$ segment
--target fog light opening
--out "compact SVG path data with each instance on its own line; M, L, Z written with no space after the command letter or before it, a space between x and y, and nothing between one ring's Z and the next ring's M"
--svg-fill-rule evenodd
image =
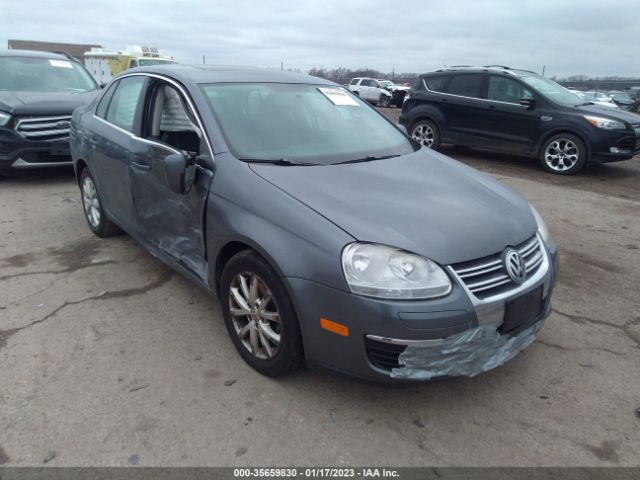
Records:
M616 154L620 153L623 154L627 154L631 152L632 151L624 149L620 149L617 147L610 147L610 153Z

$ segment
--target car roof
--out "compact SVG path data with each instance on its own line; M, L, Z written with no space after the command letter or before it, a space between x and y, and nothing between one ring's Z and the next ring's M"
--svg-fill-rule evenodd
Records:
M531 76L539 76L536 72L520 69L514 69L510 67L498 65L489 65L487 66L455 66L449 67L424 74L423 76L446 73L480 73L484 72L499 73L520 77Z
M201 84L212 83L237 83L248 82L271 83L290 83L335 85L335 83L321 78L299 73L266 68L243 66L202 65L168 64L142 67L127 70L122 74L137 73L148 73L169 76L184 83L188 81Z
M61 54L50 52L39 51L25 50L21 50L10 49L6 50L0 50L0 57L24 57L45 58L52 59L71 60L68 56Z

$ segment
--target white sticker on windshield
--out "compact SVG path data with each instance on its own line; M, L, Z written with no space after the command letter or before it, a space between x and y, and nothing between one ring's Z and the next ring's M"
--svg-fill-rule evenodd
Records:
M334 105L345 106L359 106L359 104L352 98L342 89L338 88L329 88L319 87L318 90L328 98Z
M65 60L61 60L49 59L49 62L52 66L62 68L73 68L71 62Z

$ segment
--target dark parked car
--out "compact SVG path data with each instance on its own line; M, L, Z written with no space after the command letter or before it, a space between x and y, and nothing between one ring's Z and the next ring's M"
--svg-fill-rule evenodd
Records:
M413 139L431 148L438 148L442 142L529 155L539 158L544 169L552 173L571 174L579 172L586 164L617 161L629 159L640 152L640 115L594 105L556 83L532 72L501 67L466 68L445 69L422 75L410 93L401 113L400 122L405 125Z
M61 54L16 50L0 51L0 170L23 169L71 165L69 150L69 130L71 114L76 107L90 103L96 96L98 85L85 68L76 60Z
M606 93L611 97L611 98L614 103L620 108L624 110L633 111L635 106L635 100L631 97L629 93L622 91L610 91Z
M211 293L219 296L228 332L244 361L265 375L280 376L296 368L304 361L366 378L387 381L477 374L501 364L531 344L548 313L556 274L557 250L540 216L522 196L488 176L419 145L360 98L336 84L317 78L282 71L178 66L135 68L116 78L96 102L76 110L72 117L71 150L89 228L99 237L125 230L156 256Z
M630 97L634 100L636 108L635 111L638 112L638 107L640 104L640 86L631 86L633 87L629 87L626 91Z

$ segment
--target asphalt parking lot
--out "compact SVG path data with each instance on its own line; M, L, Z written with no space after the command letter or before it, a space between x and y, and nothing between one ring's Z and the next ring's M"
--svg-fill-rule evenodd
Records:
M227 337L218 302L164 266L125 235L102 240L91 234L84 220L78 189L70 171L31 172L0 180L0 465L86 465L513 465L640 465L640 230L640 157L624 163L592 167L573 178L545 174L535 160L447 147L442 152L486 172L522 192L540 210L560 247L561 272L551 314L536 343L507 365L481 376L398 388L363 383L331 373L307 370L277 381L260 376L243 362ZM397 109L383 110L393 118Z

